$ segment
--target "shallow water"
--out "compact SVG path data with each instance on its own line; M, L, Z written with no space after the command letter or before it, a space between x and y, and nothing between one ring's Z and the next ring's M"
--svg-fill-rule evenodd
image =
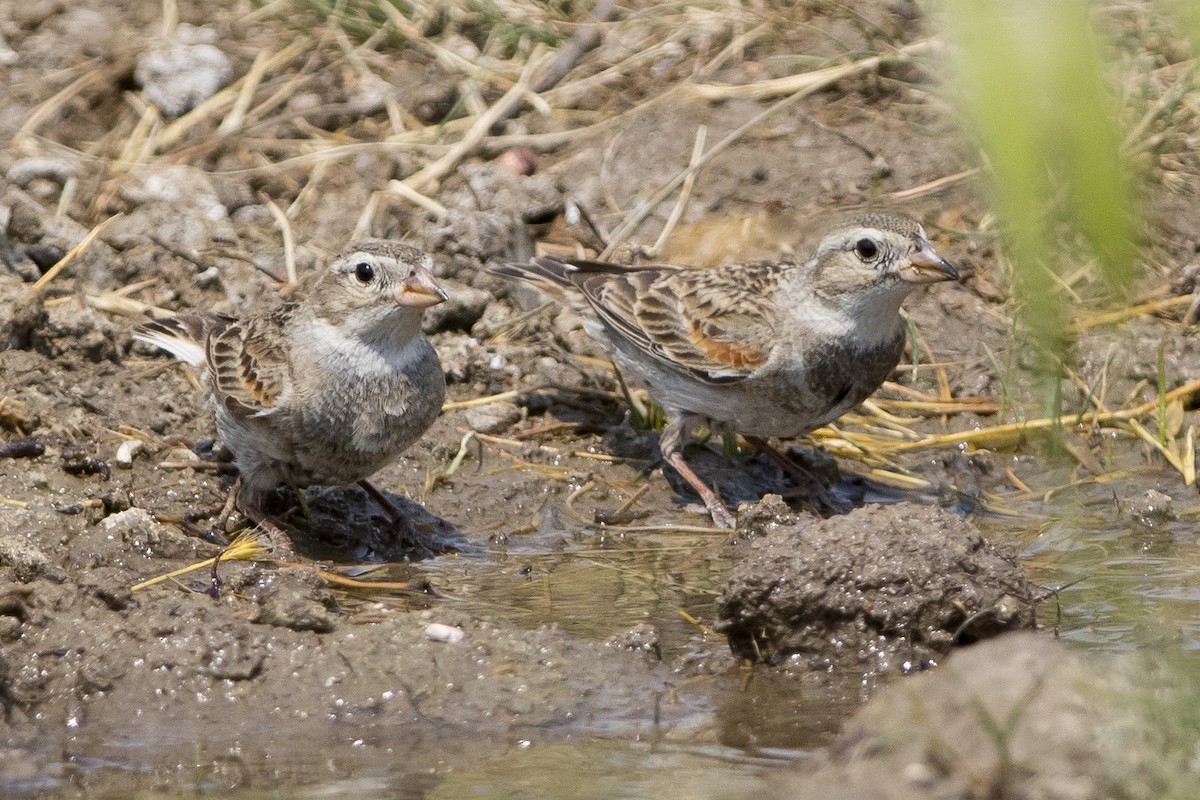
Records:
M680 679L691 697L675 723L630 732L628 720L615 720L607 735L603 719L585 736L534 730L499 738L448 730L454 752L448 761L417 761L439 751L436 745L405 742L403 730L364 743L347 732L345 745L310 763L295 763L293 754L307 752L301 731L286 741L233 742L226 748L206 745L166 763L145 753L164 747L164 739L120 739L104 743L75 741L87 758L74 759L61 779L7 788L26 795L64 796L68 786L99 796L122 796L120 787L157 788L173 796L338 797L361 793L414 798L730 798L762 793L783 765L798 762L832 739L866 694L858 679L817 685L780 669L724 670L719 674ZM507 542L459 556L384 569L397 579L426 578L443 596L428 603L433 610L448 606L503 619L528 628L554 624L574 636L603 642L644 622L654 626L664 662L693 666L721 660L724 639L707 629L729 570L728 535L719 533L575 531L556 528L511 537ZM1176 518L1150 519L1128 510L1146 490L1160 486L1180 498L1189 496L1165 470L1136 467L1106 482L1084 483L1042 499L1007 504L1021 515L979 514L973 518L989 538L1018 552L1031 580L1049 592L1039 611L1039 624L1080 647L1107 651L1138 649L1200 655L1197 522L1179 499ZM1054 468L1036 472L1024 458L1022 478L1034 486L1067 484L1069 476ZM193 731L163 731L181 754ZM286 780L271 782L283 763ZM357 599L349 595L342 600L352 611Z
M1183 498L1191 496L1169 472L1152 465L1058 492L1050 500L1023 501L1014 507L1024 515L979 514L973 518L989 538L1018 551L1032 581L1048 594L1039 611L1039 624L1076 646L1104 651L1140 649L1173 654L1195 652L1200 667L1200 592L1194 577L1200 573L1197 519L1177 500L1176 517L1153 520L1128 510L1143 493L1155 487ZM661 743L593 742L541 752L516 750L449 778L432 796L513 797L716 797L747 796L763 788L774 766L804 758L808 749L827 743L859 702L854 685L831 686L820 692L789 678L764 679L760 670L754 679L735 686L728 675L709 679L716 723L687 732L688 746L663 752ZM511 552L479 570L465 566L452 582L460 602L483 605L521 624L557 624L575 635L604 639L644 620L658 627L666 661L708 647L713 638L682 618L681 611L707 622L728 570L722 537L643 534L599 547L582 540L556 554ZM1027 481L1048 487L1070 482L1065 470L1048 469ZM585 785L563 780L563 771L578 775ZM586 759L587 769L578 769L576 759Z

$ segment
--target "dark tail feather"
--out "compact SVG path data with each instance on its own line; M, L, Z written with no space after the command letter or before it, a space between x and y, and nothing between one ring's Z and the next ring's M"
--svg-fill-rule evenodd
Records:
M587 275L602 274L618 275L636 271L642 268L595 260L577 258L539 257L527 264L510 263L488 268L490 272L501 277L513 278L521 280L560 295L562 289L576 288L579 278Z

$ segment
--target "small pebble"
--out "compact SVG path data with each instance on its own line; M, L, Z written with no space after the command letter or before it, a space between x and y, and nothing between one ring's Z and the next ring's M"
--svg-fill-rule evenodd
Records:
M167 462L177 462L200 463L201 457L191 450L186 448L178 447L169 451L163 460Z
M169 116L179 116L214 94L231 80L233 69L231 60L211 42L216 39L216 32L183 23L178 26L172 38L157 43L139 55L134 77L142 86L146 98L157 105L163 113Z
M1129 515L1141 523L1149 527L1155 527L1163 523L1176 519L1172 497L1160 491L1152 489L1147 491L1130 503L1126 510Z
M425 635L429 640L442 642L450 644L459 644L465 639L465 633L460 628L440 623L430 623L425 629Z
M519 147L509 149L496 158L497 163L516 176L524 176L533 175L537 169L537 160L532 150L526 147Z
M134 456L144 448L144 443L140 440L134 439L130 439L123 442L118 448L114 461L116 466L121 469L131 469Z
M41 157L30 157L16 160L8 170L5 177L10 182L23 187L27 186L36 179L41 178L49 179L61 185L76 173L75 165L67 160Z
M509 401L497 401L480 406L469 408L465 413L466 423L472 429L480 433L489 434L500 434L522 419L522 411L516 404Z
M78 477L94 475L100 475L102 480L108 480L110 476L110 469L105 461L88 456L65 458L62 467L63 471L71 475Z

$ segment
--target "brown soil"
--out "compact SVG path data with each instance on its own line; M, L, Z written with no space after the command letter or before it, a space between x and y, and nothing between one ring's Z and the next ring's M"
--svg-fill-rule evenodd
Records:
M285 254L270 202L287 211L301 273L345 246L373 195L446 151L436 125L462 109L464 85L495 103L507 86L465 80L449 60L401 36L379 38L347 59L334 24L302 10L250 16L215 2L180 7L183 21L209 27L240 78L264 47L276 53L307 30L317 33L253 95L257 104L282 91L238 132L217 135L227 109L166 142L167 119L151 127L160 149L145 149L134 63L160 30L161 3L48 2L28 3L0 18L0 32L19 57L1 66L0 137L14 142L0 160L0 394L0 792L110 792L194 786L196 763L223 790L322 782L321 763L343 778L369 773L385 760L414 787L531 738L657 735L677 725L714 724L722 744L808 746L826 740L889 662L836 658L852 629L878 638L858 609L843 618L770 609L771 631L743 605L745 588L772 580L766 561L788 562L826 537L824 580L838 581L870 531L925 534L907 555L937 575L911 581L880 626L922 634L889 643L933 660L952 643L1031 623L1030 592L1011 556L949 513L1008 485L1009 455L914 452L901 465L934 489L901 494L853 476L839 486L858 501L917 499L822 522L798 518L765 533L760 512L735 548L774 555L738 561L720 613L749 620L725 639L709 630L730 567L726 537L696 532L709 524L694 494L671 472L654 469L658 434L634 428L613 373L571 314L485 273L486 265L528 259L538 248L571 249L591 235L562 211L579 205L607 233L686 164L700 125L712 145L765 108L744 96L712 103L662 87L685 81L755 19L662 18L628 8L580 68L584 74L670 39L650 62L557 100L562 110L545 117L525 106L428 194L448 209L440 215L383 194L368 231L428 248L453 297L426 325L447 373L449 405L427 436L375 479L432 536L461 552L429 559L402 549L381 512L356 488L309 489L307 520L280 491L281 519L294 533L304 566L224 562L217 600L204 570L133 593L133 585L218 552L201 534L232 483L209 413L183 368L129 336L148 308L238 311L284 290ZM702 170L681 224L658 257L696 263L804 252L824 213L879 199L964 170L951 117L935 92L936 61L887 67L838 82L757 126ZM1010 351L1006 286L976 184L962 181L899 203L927 223L940 251L972 277L913 297L905 308L928 348L894 377L901 388L996 398L1004 390L991 361L1024 367L1025 353ZM926 23L911 4L876 2L853 14L837 5L797 4L786 24L717 65L702 81L741 85L921 35ZM1092 333L1079 345L1083 381L1105 374L1113 396L1154 397L1155 366L1144 357L1164 341L1171 374L1198 374L1200 348L1180 325L1139 320L1134 342ZM708 445L689 457L733 506L787 490L785 476L748 448L730 458ZM1198 184L1192 176L1182 191L1150 197L1162 235L1153 250L1160 263L1179 268L1196 255L1196 236L1184 223ZM576 131L555 144L533 138L534 175L515 176L498 158L517 136ZM741 656L805 654L746 688L728 644ZM429 29L463 31L456 44L464 53L487 44L484 22L452 13ZM66 269L37 290L32 284L95 226L119 213ZM412 590L348 588L318 575L317 562L359 579L407 582ZM644 248L654 242L675 200L669 198L633 236ZM964 414L909 423L927 433L990 421ZM753 718L761 707L797 709L784 734ZM407 129L430 125L428 141L388 145L398 114ZM606 582L570 584L571 571L601 561ZM827 696L810 711L812 676L790 679L816 665ZM634 607L612 582L651 586ZM75 79L82 82L53 106L45 103Z

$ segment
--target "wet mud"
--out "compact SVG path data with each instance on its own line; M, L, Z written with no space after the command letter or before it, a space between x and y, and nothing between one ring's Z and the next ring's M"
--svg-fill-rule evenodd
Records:
M857 509L823 521L783 505L789 479L752 449L695 444L688 459L740 514L736 533L713 531L698 497L659 460L657 431L637 424L609 361L572 312L487 273L486 266L590 246L686 165L699 126L714 143L762 111L762 100L654 93L656 82L683 81L735 35L726 20L702 18L649 66L552 96L568 117L523 109L430 192L442 211L379 192L447 150L443 143L389 144L397 121L433 128L479 98L463 97L461 75L427 50L387 38L347 59L335 33L314 41L265 87L280 92L289 74L306 76L234 134L218 135L219 116L171 137L170 118L153 123L158 150L138 151L137 57L159 31L161 3L45 3L14 9L0 29L18 59L0 65L11 89L0 102L0 132L14 144L0 155L0 793L41 794L256 790L358 780L383 772L418 796L456 773L536 744L559 747L597 738L733 747L756 758L829 744L817 775L841 774L843 756L882 735L844 723L857 706L895 676L943 664L953 648L1033 625L1041 597L1018 555L1034 536L1006 538L1002 524L976 525L985 496L1016 491L1009 474L1042 457L1036 437L989 450L913 449L893 459L916 489L881 482L870 460L816 455ZM301 564L224 560L217 594L206 568L133 591L136 584L217 555L222 532L210 528L235 478L198 388L184 368L129 334L148 315L199 308L233 313L287 293L282 207L301 274L339 252L359 227L428 249L451 300L427 315L426 329L444 365L449 402L430 432L374 480L425 534L458 551L441 555L406 550L379 509L356 487L309 488L302 504L281 488L273 511L294 535ZM985 406L839 421L847 431L935 434L995 424L999 398L1032 392L1031 354L1012 347L1008 283L978 184L965 180L903 195L967 168L929 63L910 61L842 80L755 128L702 171L679 225L654 258L694 264L806 254L825 216L852 205L886 202L924 221L939 250L968 277L915 295L905 306L914 332L909 353L881 398L981 397ZM795 71L789 53L822 60L864 46L863 29L904 44L923 35L925 20L907 4L877 2L856 15L820 8L705 77L733 86ZM1171 376L1200 375L1200 345L1174 317L1141 319L1079 335L1080 385L1152 403L1160 343ZM1153 472L1111 489L1133 518L1168 519L1146 485L1182 497L1151 450L1081 428L1067 432L1081 447L1052 468L1087 476L1130 463ZM179 9L185 21L212 29L236 80L264 47L276 53L297 35L294 19L207 3ZM1160 232L1146 291L1156 292L1196 257L1193 174L1183 190L1148 198ZM1007 637L948 658L965 675L1002 652L1058 670L1044 633ZM664 33L652 21L605 38L584 64L620 63ZM616 256L641 258L671 214L667 200ZM514 156L509 136L565 134ZM41 105L85 72L90 75L60 107ZM105 222L60 274L46 272ZM900 703L908 679L870 705ZM1066 386L1066 404L1086 404L1083 388ZM388 77L382 90L364 77L373 69ZM911 691L931 692L940 669Z

